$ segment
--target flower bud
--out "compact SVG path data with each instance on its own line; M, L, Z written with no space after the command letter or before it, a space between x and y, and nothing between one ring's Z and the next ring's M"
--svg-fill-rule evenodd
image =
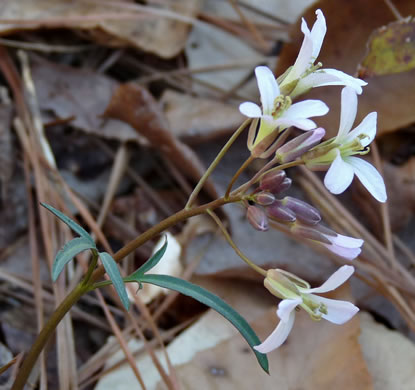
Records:
M331 245L332 244L330 240L322 233L313 227L307 227L300 225L295 225L291 230L292 233L303 238L319 242L325 244Z
M325 130L322 128L317 128L317 129L306 132L290 141L276 150L276 156L280 163L286 163L292 161L301 156L319 143L325 134Z
M278 193L280 193L284 192L288 189L289 189L292 183L292 179L288 178L285 178L281 184L280 184Z
M256 203L262 206L268 206L274 203L275 199L276 200L274 195L270 192L266 191L262 191L255 195L254 199L255 203Z
M264 211L261 208L254 206L249 205L247 209L247 218L249 222L253 228L259 231L267 231L269 228L268 220L267 216Z
M260 183L260 189L263 190L268 191L274 194L276 194L280 192L280 187L283 182L286 178L286 174L285 171L281 170L279 171L273 171L266 174L261 178Z
M294 212L287 207L283 206L281 201L277 200L271 205L271 206L267 207L267 213L269 217L277 221L277 222L288 223L292 223L296 221L296 216Z
M314 225L318 224L321 220L321 216L318 210L307 203L293 197L287 196L282 200L282 204L289 209L295 213L297 219L302 222L310 225Z

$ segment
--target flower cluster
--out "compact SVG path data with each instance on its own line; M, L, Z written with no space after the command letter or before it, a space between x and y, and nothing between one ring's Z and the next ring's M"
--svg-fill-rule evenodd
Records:
M293 66L277 79L269 68L261 66L254 69L260 94L261 106L251 102L243 102L239 108L242 114L253 119L248 133L248 147L252 158L264 158L273 157L249 184L259 183L252 193L246 196L247 219L255 229L262 231L268 230L270 224L277 225L297 236L325 247L335 254L348 260L353 260L360 254L363 240L339 234L322 225L319 211L308 203L290 196L281 196L291 186L291 180L286 176L284 168L301 164L312 170L326 170L324 184L331 193L339 194L347 190L355 175L378 202L386 202L387 196L383 179L376 169L365 160L356 156L367 154L376 134L377 112L370 113L352 130L357 113L358 97L367 83L335 69L325 69L317 60L327 30L324 16L321 10L316 10L317 19L310 31L303 18L301 28L304 38L299 54ZM338 270L321 287L313 288L305 281L283 270L273 269L267 271L264 284L271 293L282 300L279 304L277 314L280 320L278 326L264 342L255 348L260 352L265 353L277 348L285 341L293 326L296 309L302 308L315 320L325 319L336 324L341 324L349 320L359 311L352 303L329 299L315 295L333 290L348 280L354 272L354 266L345 265ZM293 101L313 88L333 85L342 85L340 123L337 136L327 140L323 140L327 132L311 119L327 114L329 108L322 100ZM286 142L291 126L305 132Z

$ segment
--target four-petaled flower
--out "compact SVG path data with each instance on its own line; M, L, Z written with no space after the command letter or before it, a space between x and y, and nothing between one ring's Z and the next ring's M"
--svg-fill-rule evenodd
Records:
M386 188L382 177L376 169L369 163L362 159L352 156L356 154L366 154L368 150L367 146L372 142L376 134L377 113L373 112L367 115L357 127L350 132L356 116L357 108L357 96L353 89L346 87L342 89L341 100L341 110L339 131L337 137L324 144L317 146L315 151L312 150L308 153L314 153L316 157L309 160L306 154L304 159L307 165L312 168L321 167L331 165L325 176L324 183L327 189L334 194L339 194L345 191L352 181L355 174L374 198L381 202L385 202L387 199ZM318 157L318 147L322 150L328 151Z
M335 324L342 324L350 320L359 310L356 306L349 302L345 301L329 299L314 294L317 293L325 293L335 289L347 281L354 272L354 267L346 265L338 269L324 284L317 288L310 288L308 283L292 274L281 270L268 270L266 278L264 282L265 287L274 295L282 299L278 306L277 315L280 319L280 321L276 328L263 343L254 347L258 352L267 353L281 346L287 338L294 324L296 307L300 307L306 311L314 320L319 320L322 318Z
M252 147L256 146L259 142L272 133L278 128L280 131L291 126L304 130L311 130L318 126L309 117L325 115L329 110L326 104L319 100L306 100L295 104L291 104L291 97L280 95L280 90L276 80L272 72L268 67L262 66L258 66L255 70L260 96L262 106L262 110L257 104L250 102L245 102L240 105L240 112L248 117L261 119L260 126Z
M302 94L315 87L334 85L343 85L352 87L358 95L362 93L362 86L368 85L365 81L351 76L345 73L335 69L320 69L321 64L314 65L315 62L320 52L323 41L327 30L325 18L321 10L316 10L317 19L310 31L305 20L302 19L301 29L304 34L304 39L297 58L293 66L283 75L283 79L280 84L281 90L292 98Z

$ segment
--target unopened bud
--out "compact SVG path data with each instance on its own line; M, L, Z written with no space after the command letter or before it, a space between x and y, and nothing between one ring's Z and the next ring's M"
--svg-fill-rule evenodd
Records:
M286 177L281 184L280 184L278 193L280 193L284 192L290 188L292 183L292 179Z
M275 199L276 200L274 195L271 193L267 191L263 191L255 195L255 203L256 203L262 206L268 206L274 203Z
M294 212L298 220L302 222L307 224L314 225L318 224L321 220L321 216L318 210L312 206L307 203L293 197L287 196L282 200L282 204L289 209Z
M307 227L299 225L295 225L291 230L292 233L303 238L308 239L322 243L331 245L332 244L330 240L322 233L313 227Z
M276 152L276 156L280 163L285 163L293 161L297 158L301 156L319 143L325 134L325 130L322 128L317 128L317 129L308 131L293 139L279 148L278 148Z
M283 182L286 178L286 174L285 171L281 170L280 171L276 171L270 172L266 174L261 178L260 183L260 189L271 192L271 193L276 194L280 192L280 187Z
M277 222L288 223L292 223L296 221L296 216L294 212L287 207L283 205L282 205L281 201L277 200L272 204L272 205L267 208L267 213L269 217L277 221Z
M267 216L264 211L260 208L255 206L248 206L247 211L247 218L249 222L253 228L259 231L267 231L269 228L268 220Z

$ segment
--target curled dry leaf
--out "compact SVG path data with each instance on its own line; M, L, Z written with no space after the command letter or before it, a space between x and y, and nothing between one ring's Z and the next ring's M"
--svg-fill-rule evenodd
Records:
M184 47L190 29L190 25L173 18L155 15L141 7L135 9L133 2L114 2L108 2L104 6L102 1L95 1L37 0L3 0L0 7L0 19L4 21L11 20L10 24L2 23L0 27L0 34L4 35L23 30L32 30L46 27L79 29L85 32L89 32L92 38L100 43L108 46L123 47L133 46L144 51L150 52L164 58L170 58L176 56ZM157 9L173 12L186 17L194 17L199 9L200 0L176 0L170 4L160 5ZM16 23L17 19L24 23Z
M158 103L153 97L148 90L134 83L128 83L122 85L117 89L112 97L111 101L104 114L106 117L119 119L129 124L148 140L151 145L165 155L167 159L191 179L197 182L205 171L205 168L195 153L188 146L177 139L172 133L169 128L167 120ZM209 180L205 185L205 189L211 197L216 198L217 194L214 186Z
M366 43L373 31L378 28L394 21L394 16L384 1L366 0L342 1L322 0L307 10L304 17L310 25L315 19L315 8L321 8L327 20L327 32L319 59L323 64L325 68L336 68L352 75L356 74L357 66L365 56L366 50ZM407 72L371 78L362 95L359 96L359 110L356 120L358 124L369 112L378 111L378 134L389 132L407 126L415 121L415 111L409 102L415 101L415 70ZM340 87L319 87L307 94L307 98L321 99L329 105L330 111L327 115L319 118L319 125L326 129L326 138L336 136L338 130L340 109ZM300 28L300 20L293 28L292 43L284 47L279 60L276 74L280 75L295 62L303 37ZM404 0L395 0L394 4L403 16L415 14L415 2Z
M415 20L409 16L409 18L391 23L376 30L371 35L367 44L368 48L368 52L358 68L358 74L360 78L365 78L382 75L405 72L415 68Z

